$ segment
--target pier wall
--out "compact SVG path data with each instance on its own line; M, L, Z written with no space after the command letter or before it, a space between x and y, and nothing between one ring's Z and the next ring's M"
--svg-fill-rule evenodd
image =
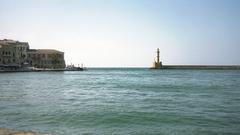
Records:
M240 65L164 65L160 68L163 69L213 69L222 70L220 69L224 70L225 69L240 70Z

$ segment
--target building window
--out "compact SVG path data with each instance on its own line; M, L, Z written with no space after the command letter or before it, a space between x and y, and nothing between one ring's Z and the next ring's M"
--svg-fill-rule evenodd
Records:
M12 59L13 62L15 62L15 59Z

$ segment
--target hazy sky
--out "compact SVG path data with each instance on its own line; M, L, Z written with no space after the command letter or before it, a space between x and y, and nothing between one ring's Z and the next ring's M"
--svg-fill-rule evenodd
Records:
M60 50L65 52L65 59L67 64L72 63L77 64L83 63L87 66L104 67L131 67L135 66L140 67L147 67L151 65L156 52L156 48L160 47L162 64L240 64L240 0L0 0L0 39L11 39L29 42L31 48L50 48Z

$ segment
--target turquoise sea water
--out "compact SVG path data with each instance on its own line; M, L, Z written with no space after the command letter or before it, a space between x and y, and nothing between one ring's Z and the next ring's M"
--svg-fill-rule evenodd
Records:
M4 73L0 74L0 127L13 129L28 130L59 135L96 135L126 135L128 134L135 135L213 135L240 134L240 70L161 70L135 69L128 68L124 69L91 69L81 72L40 72L18 73Z

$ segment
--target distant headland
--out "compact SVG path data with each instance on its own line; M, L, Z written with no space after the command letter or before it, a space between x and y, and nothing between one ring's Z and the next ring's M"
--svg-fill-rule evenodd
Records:
M149 68L152 69L210 69L221 70L225 69L234 70L240 70L240 65L163 65L161 60L160 62L160 51L158 47L157 49L157 55L155 60L154 58L153 66Z

